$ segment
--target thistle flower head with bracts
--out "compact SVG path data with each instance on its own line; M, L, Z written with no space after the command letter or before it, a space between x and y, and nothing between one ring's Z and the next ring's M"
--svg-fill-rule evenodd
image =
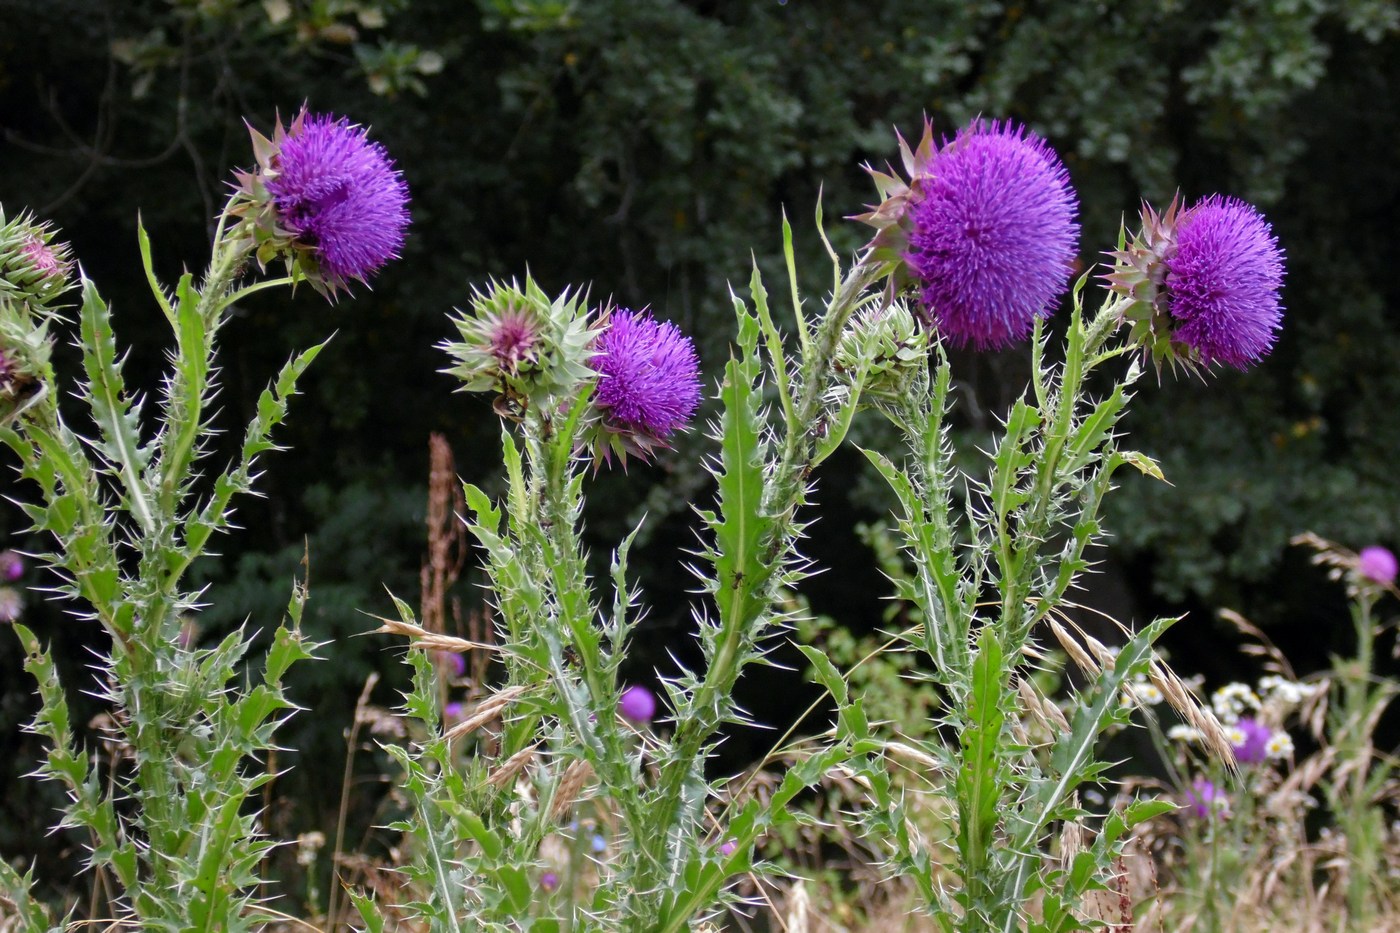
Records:
M1393 585L1400 570L1400 563L1393 552L1381 545L1371 545L1362 549L1357 556L1357 571L1361 577L1370 582L1384 586Z
M907 185L884 174L872 172L885 200L870 213L859 218L881 230L871 245L881 257L897 249L917 292L920 317L952 345L988 349L1004 348L1029 336L1036 318L1048 316L1068 287L1075 261L1078 235L1077 200L1061 160L1043 140L1020 125L978 119L935 150L928 125L916 151L900 141L911 179Z
M671 322L657 322L649 312L616 309L606 313L590 365L599 374L592 401L597 414L589 429L589 443L598 459L608 459L616 453L625 464L628 453L647 459L657 448L668 448L671 436L687 427L699 404L701 395L698 359L692 341Z
M31 215L21 214L8 221L0 209L0 295L26 303L32 310L43 314L65 292L73 286L71 251L67 244L55 241L55 232L49 225L36 223Z
M491 281L484 289L474 290L469 308L453 319L461 339L440 344L454 359L455 365L443 371L462 380L462 391L498 392L497 409L503 416L519 418L532 402L539 405L587 381L594 374L589 365L598 331L591 327L582 292L572 292L551 299L527 273L524 285Z
M1141 230L1130 242L1111 254L1116 264L1106 277L1112 289L1137 301L1124 313L1132 328L1130 337L1159 368L1164 361L1192 368L1221 363L1243 371L1261 360L1272 349L1282 322L1282 307L1279 295L1284 275L1283 254L1265 218L1252 206L1239 200L1214 194L1182 210L1176 198L1162 215L1144 204Z
M882 302L871 306L853 316L838 344L833 364L847 385L841 386L843 394L854 389L855 383L859 380L861 398L896 403L908 394L911 380L919 370L927 370L929 333L919 328L912 313L902 300L887 305Z
M367 131L344 118L309 114L303 109L287 128L278 123L271 140L250 129L259 168L253 173L238 173L239 189L247 201L233 212L252 219L257 260L262 264L282 254L319 290L331 297L354 281L364 282L401 251L409 221L407 184L382 146L368 139Z

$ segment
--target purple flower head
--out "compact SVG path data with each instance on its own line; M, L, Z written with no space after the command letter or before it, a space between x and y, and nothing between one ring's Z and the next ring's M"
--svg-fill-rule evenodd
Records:
M23 608L23 600L19 591L10 587L0 587L0 623L13 623L19 618Z
M1204 819L1217 815L1228 815L1228 798L1222 790L1205 778L1199 777L1194 780L1191 788L1185 792L1185 802L1188 808L1196 817Z
M560 879L558 873L553 871L545 871L540 878L540 888L547 892L551 892L558 888Z
M977 120L934 154L920 183L922 197L908 209L912 228L905 260L920 287L921 314L950 344L980 349L1001 349L1029 336L1036 318L1049 316L1068 285L1075 261L1078 234L1077 201L1065 168L1053 150L1040 138L1017 125Z
M343 118L302 114L281 137L266 184L281 227L290 234L295 244L308 249L315 255L322 281L333 291L347 286L351 280L363 281L400 253L409 219L407 185L383 148L367 138L366 131Z
M1168 309L1174 323L1173 342L1191 351L1207 366L1217 361L1242 370L1259 361L1271 350L1281 325L1282 309L1279 295L1284 273L1282 252L1268 222L1254 207L1237 199L1213 195L1184 210L1176 221L1175 252L1165 260Z
M441 650L434 653L442 669L448 673L451 678L462 678L466 672L466 662L464 656L456 652Z
M19 580L25 572L25 563L21 555L12 550L0 551L0 580L11 582Z
M656 322L649 313L618 309L609 315L595 345L596 352L588 365L599 374L594 400L601 417L603 454L632 452L645 457L656 447L667 447L671 435L687 427L698 406L701 393L697 358L692 341L671 322Z
M632 722L640 724L649 723L655 716L657 709L657 700L653 693L646 687L639 685L634 685L627 688L620 697L618 709L622 716Z
M733 854L737 849L738 845L737 840L732 839L728 839L719 846L718 850L722 856L727 857Z
M47 279L61 278L67 275L68 263L40 236L31 235L26 240L21 250L32 266L41 276Z
M1267 726L1252 717L1245 717L1240 719L1232 726L1228 730L1236 761L1241 764L1258 764L1268 757L1269 744L1274 732Z
M463 719L465 710L464 705L458 701L454 701L446 704L443 709L443 717L445 721L449 723L459 721Z
M1400 566L1394 553L1382 546L1374 545L1362 549L1358 556L1357 570L1363 578L1383 586L1389 586L1395 582Z

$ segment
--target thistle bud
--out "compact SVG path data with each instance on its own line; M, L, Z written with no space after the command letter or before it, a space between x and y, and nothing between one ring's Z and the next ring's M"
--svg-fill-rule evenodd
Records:
M590 328L581 293L566 293L551 300L527 274L523 288L515 282L490 282L484 290L474 290L469 308L453 320L462 339L439 344L457 363L444 371L462 380L462 391L498 392L497 411L507 417L519 418L530 404L540 405L589 379L594 374L588 363L593 355L591 345L598 332Z
M928 333L919 328L913 315L902 302L873 307L854 317L843 334L835 355L835 369L851 385L860 380L862 397L878 401L897 402L906 396L913 376L928 366Z
M71 276L73 266L69 245L55 241L53 229L46 224L37 224L29 214L22 214L8 221L0 208L0 295L26 304L36 311L44 311L72 285Z

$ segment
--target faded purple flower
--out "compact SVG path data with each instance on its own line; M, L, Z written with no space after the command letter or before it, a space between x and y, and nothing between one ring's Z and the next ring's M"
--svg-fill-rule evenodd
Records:
M909 209L912 224L906 261L920 287L921 314L950 344L981 349L1002 349L1029 336L1036 318L1049 316L1067 287L1075 261L1078 233L1077 200L1064 167L1055 152L1039 137L1016 124L978 121L967 127L933 156L922 182L923 197Z
M67 274L68 268L67 264L57 252L38 236L30 235L20 250L31 264L35 271L39 272L45 279L61 278Z
M281 224L299 244L313 248L324 281L332 290L346 286L352 280L363 281L400 253L409 219L407 185L382 146L367 139L366 131L343 118L313 114L295 122L281 143L274 164L275 171L266 183Z
M1400 566L1394 553L1382 546L1374 545L1362 549L1358 556L1357 570L1366 579L1383 586L1389 586L1395 582Z
M622 694L619 701L619 711L623 717L635 723L641 724L648 723L654 718L657 710L657 702L653 693L646 687L639 685L634 685L627 688Z
M558 888L560 879L558 873L551 871L545 871L540 878L540 887L547 892L551 892Z
M20 554L12 550L0 551L0 579L9 582L17 581L25 574L25 562Z
M1227 729L1236 760L1241 764L1256 764L1265 760L1268 756L1270 741L1274 733L1268 726L1251 717L1243 717Z
M19 618L23 608L23 599L19 591L11 587L0 587L0 623L13 623Z
M717 848L722 856L727 857L733 854L737 849L738 845L737 840L732 839L728 839Z
M1228 815L1228 799L1223 790L1201 776L1193 781L1192 787L1185 792L1185 801L1188 809L1192 811L1196 817L1204 819L1216 815Z
M1242 370L1259 361L1271 350L1281 325L1282 309L1279 294L1284 277L1283 254L1267 220L1252 206L1235 198L1213 195L1184 210L1176 222L1175 252L1165 260L1168 310L1174 321L1173 341L1195 352L1207 366L1217 361Z
M460 701L454 701L446 704L443 709L443 717L445 721L449 723L459 721L464 718L465 707Z
M671 435L686 428L699 404L701 392L697 358L692 341L671 322L656 322L649 313L619 309L610 314L598 339L590 365L599 375L595 397L604 430L625 446L617 452L631 451L646 456L654 448L667 446Z
M463 655L453 651L439 650L434 653L441 667L453 678L462 678L466 672L466 661Z

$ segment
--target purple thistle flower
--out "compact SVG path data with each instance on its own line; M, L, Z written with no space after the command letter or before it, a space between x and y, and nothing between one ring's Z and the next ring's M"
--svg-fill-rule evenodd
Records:
M1228 798L1223 791L1210 781L1202 777L1197 777L1190 788L1184 794L1187 807L1196 817L1204 819L1217 815L1226 815L1228 811Z
M465 710L464 704L458 701L453 701L446 704L443 709L443 718L445 722L450 723L459 721L464 718Z
M655 716L657 709L657 700L653 693L646 687L639 685L633 685L625 690L620 697L618 709L622 716L632 722L640 724L649 723Z
M1271 350L1281 325L1282 309L1279 294L1283 279L1283 253L1266 220L1254 207L1238 199L1213 195L1184 210L1177 221L1175 253L1166 259L1168 307L1175 324L1172 341L1194 351L1207 366L1217 361L1242 370L1259 361Z
M330 115L313 115L295 121L280 145L274 164L276 172L265 182L281 225L300 245L313 248L324 280L332 290L346 286L351 279L363 281L400 253L409 219L407 185L382 146L369 140L364 129Z
M551 892L558 888L560 879L558 873L553 871L545 871L540 878L540 887L547 892Z
M1274 732L1267 726L1252 717L1245 717L1240 719L1229 729L1233 751L1237 762L1241 764L1258 764L1268 757L1269 744Z
M1394 553L1382 546L1373 545L1365 548L1359 553L1357 569L1361 576L1368 580L1383 586L1388 586L1394 583L1400 568Z
M923 196L909 210L912 224L906 261L920 287L921 314L950 344L981 349L1001 349L1029 336L1036 318L1048 316L1067 287L1075 263L1078 233L1077 200L1062 162L1043 140L1016 124L978 121L965 128L932 157L926 178L920 179Z
M19 580L25 572L25 562L20 554L12 550L0 551L0 580L11 582Z
M595 344L596 353L589 364L599 375L594 401L601 414L601 422L610 448L614 439L638 454L645 456L655 447L665 447L672 434L687 427L698 406L701 394L697 358L692 341L671 322L656 322L649 313L618 309L610 315Z
M727 857L733 854L737 849L738 845L737 840L732 839L728 839L719 846L718 850L722 856Z

